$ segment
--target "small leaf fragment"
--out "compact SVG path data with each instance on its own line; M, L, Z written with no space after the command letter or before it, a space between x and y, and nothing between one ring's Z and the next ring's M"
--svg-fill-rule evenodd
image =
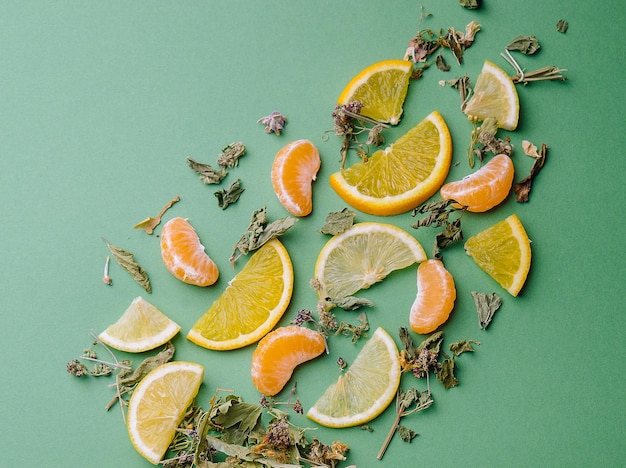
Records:
M219 184L224 177L226 176L227 172L224 168L218 169L213 168L211 165L197 162L191 158L187 156L187 162L189 166L193 171L197 172L200 176L201 181L205 184Z
M149 372L163 364L171 361L174 355L175 349L171 342L168 342L163 349L157 355L146 358L136 369L123 369L119 374L117 383L119 387L133 387L143 379Z
M346 208L345 208L337 212L330 212L326 217L324 226L319 231L323 234L336 235L341 233L350 228L354 223L356 213Z
M569 25L567 21L562 19L558 21L556 27L557 31L561 33L566 33L568 29Z
M450 351L455 355L453 356L458 356L465 352L474 352L475 350L472 345L480 345L480 342L473 340L461 340L451 344L449 347Z
M436 65L438 69L445 72L449 71L451 67L445 61L445 60L441 54L438 54L436 58Z
M488 327L492 320L495 313L501 305L502 301L500 297L495 293L487 294L475 292L471 292L476 306L480 328L484 330Z
M519 35L510 42L506 47L507 50L512 51L518 51L526 55L533 55L540 49L540 45L537 39L534 35Z
M239 198L245 189L241 185L241 180L237 179L228 186L227 188L216 191L214 193L218 201L218 206L223 210L227 208L231 204L237 202Z
M530 193L535 177L539 174L545 163L547 155L548 146L543 143L539 152L539 157L535 159L531 168L530 174L519 182L513 185L514 191L516 194L517 201L521 203L528 202Z
M375 306L373 302L367 299L353 296L348 296L341 298L326 298L326 302L327 301L340 308L347 311L350 311L358 309L364 306L371 307Z
M410 443L414 437L415 438L418 434L418 433L404 426L400 425L399 425L397 429L399 435L404 442L406 442Z
M238 159L245 154L246 149L245 145L241 142L236 142L230 144L223 148L221 153L217 160L217 164L224 169L228 168L232 168L238 165Z
M147 273L134 259L134 255L131 253L119 247L110 244L107 240L103 238L104 241L116 262L133 277L134 280L144 288L146 292L151 293L151 287Z
M459 0L459 5L460 5L465 8L470 9L476 9L480 8L480 0Z
M449 358L444 360L440 369L437 373L437 379L443 384L446 389L452 388L458 385L459 381L454 374L455 362L454 358Z

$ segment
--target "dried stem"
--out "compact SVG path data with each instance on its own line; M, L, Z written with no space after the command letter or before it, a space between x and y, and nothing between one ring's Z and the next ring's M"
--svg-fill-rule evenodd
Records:
M505 53L501 53L501 56L516 70L516 75L511 76L512 81L515 83L520 83L525 84L536 81L557 80L566 81L566 77L561 73L567 71L567 69L563 69L553 66L548 66L529 72L525 72L520 66L509 51L505 49Z

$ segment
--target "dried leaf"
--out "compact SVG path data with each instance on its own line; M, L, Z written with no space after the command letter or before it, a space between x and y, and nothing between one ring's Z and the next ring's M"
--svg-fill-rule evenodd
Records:
M446 389L452 388L458 385L459 381L454 374L455 362L454 358L444 360L440 369L437 373L437 379L443 384Z
M416 354L417 354L424 349L427 349L437 354L439 353L441 345L443 341L443 331L439 331L434 333L427 338L420 344L416 350Z
M445 60L441 54L438 54L436 58L436 66L441 70L445 72L449 71L451 67L445 62Z
M512 51L518 51L526 55L531 55L536 53L540 49L540 45L537 39L534 35L519 35L510 42L506 47L507 50Z
M557 22L556 28L558 32L565 33L567 32L569 25L567 21L562 19Z
M364 306L371 307L375 306L373 302L365 298L361 298L353 296L349 296L341 298L331 298L329 297L325 300L344 310L350 311L358 309Z
M188 157L187 160L189 167L200 175L200 178L204 184L219 184L226 175L227 171L223 168L219 169L219 170L212 167L211 165L197 162L192 159L193 158Z
M451 344L449 347L450 351L455 355L453 356L458 356L465 352L474 352L473 344L480 345L480 342L473 340L461 340Z
M460 5L465 8L470 9L476 9L480 8L480 0L459 0L459 5Z
M134 280L144 288L146 292L151 293L151 287L147 273L139 264L134 261L134 255L131 253L119 247L110 244L107 240L103 238L104 241L116 262L133 277Z
M132 387L141 381L149 372L163 364L170 362L173 358L175 350L174 346L169 342L165 345L164 349L154 356L146 358L136 369L121 370L118 376L118 387Z
M397 429L399 435L404 442L406 442L410 443L414 437L415 437L419 434L418 433L404 426L400 425L399 425Z
M319 230L323 234L336 235L341 233L350 228L354 223L356 213L346 208L345 208L338 212L330 212L326 217L324 226Z
M228 168L232 168L238 165L238 158L245 154L246 148L242 142L235 142L223 148L221 153L217 160L217 164L224 169Z
M491 322L495 313L501 305L502 301L500 297L495 293L488 294L473 292L471 292L475 303L478 315L479 325L481 329L486 329Z
M530 193L535 177L539 174L545 163L547 155L548 145L542 144L539 154L539 157L535 159L529 175L514 185L514 191L516 194L517 201L521 203L528 202Z
M218 206L223 210L227 208L230 204L237 202L239 198L245 189L241 185L241 180L237 179L226 188L214 192L214 194L218 200Z

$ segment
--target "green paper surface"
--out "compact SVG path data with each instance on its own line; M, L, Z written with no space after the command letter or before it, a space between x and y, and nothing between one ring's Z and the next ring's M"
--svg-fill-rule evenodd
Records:
M205 379L197 401L206 404L217 387L233 390L250 403L260 398L248 375L253 347L222 353L199 348L184 336L247 260L242 256L233 270L227 259L254 211L266 205L271 221L288 215L273 193L269 176L274 155L286 142L308 138L319 148L323 164L314 185L314 210L281 239L293 258L296 284L292 301L279 325L288 325L299 309L315 309L316 294L309 286L317 254L329 237L319 233L327 213L348 206L329 188L328 177L339 168L340 140L333 135L331 113L342 87L360 70L377 61L403 57L409 39L417 32L421 3L407 0L383 2L291 1L84 2L0 1L0 175L3 248L0 266L0 345L4 362L0 390L0 466L39 466L136 467L151 466L132 448L118 406L107 413L104 408L114 394L107 377L76 379L65 372L65 364L91 345L90 331L98 333L117 320L134 298L140 294L183 327L174 341L176 358L205 365ZM535 35L542 47L535 56L514 55L527 70L553 65L566 68L568 81L517 86L521 105L520 126L509 135L515 148L516 182L527 176L533 161L521 151L522 139L550 145L547 162L534 184L528 204L517 204L513 195L489 213L464 215L463 225L466 238L516 212L532 240L533 261L528 281L517 299L508 295L473 263L459 243L443 252L445 264L454 277L458 296L453 314L443 328L447 344L465 338L482 344L457 359L459 386L448 391L433 381L434 406L402 421L419 435L409 444L395 436L382 462L375 458L395 415L392 406L370 424L373 430L316 428L311 434L328 443L338 439L350 445L348 460L340 466L621 466L626 464L625 315L623 306L625 218L624 5L618 0L573 3L554 0L484 1L481 10L464 10L456 0L422 2L432 17L424 20L422 27L463 30L474 19L483 26L460 66L444 51L449 73L431 66L420 80L411 82L401 124L386 133L389 143L436 109L446 119L454 142L453 162L448 181L470 173L465 152L472 127L461 112L457 92L438 83L467 73L474 82L486 58L513 75L514 71L499 55L517 35ZM187 217L222 273L216 285L205 289L183 284L168 274L160 258L158 227L152 237L132 226L157 212L177 194L181 199L163 217ZM358 294L376 305L366 310L372 330L383 325L400 345L397 329L408 324L408 314L416 293L415 265ZM293 378L306 411L339 374L338 356L351 363L364 343L331 336L331 353L297 369ZM214 165L223 146L242 140L248 150L220 185L221 189L239 177L245 190L238 202L223 210L216 205L215 186L204 186L186 163L186 156ZM131 252L149 275L153 291L149 295L112 261L112 287L101 281L107 250L102 238ZM499 293L504 301L487 330L480 330L471 291ZM410 213L384 218L357 213L356 221L391 222L414 234L430 256L435 229L412 230ZM277 109L289 119L281 135L266 134L257 120ZM402 387L425 385L405 374ZM303 416L292 417L299 426L317 427ZM555 28L561 18L570 24L565 35ZM357 312L341 312L341 320L356 321ZM137 364L145 357L120 354Z

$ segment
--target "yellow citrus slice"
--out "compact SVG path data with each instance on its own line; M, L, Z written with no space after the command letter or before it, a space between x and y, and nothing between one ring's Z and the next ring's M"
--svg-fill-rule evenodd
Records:
M447 177L452 157L452 145L450 133L444 120L438 112L434 111L394 143L382 150L378 150L367 160L361 161L330 176L330 185L342 199L355 208L366 213L383 216L400 214L415 208L436 193Z
M403 60L385 60L369 66L353 77L343 90L338 99L338 104L344 105L358 100L363 105L360 114L378 121L395 125L399 123L403 110L403 104L405 100L413 67L412 62Z
M164 456L187 409L193 401L199 390L203 378L204 368L199 364L188 362L170 362L155 368L142 379L134 390L129 402L127 418L127 427L132 444L141 455L153 464L158 464Z
M233 278L220 296L195 324L187 335L188 339L198 345L215 350L228 350L243 347L259 340L270 331L283 315L291 299L294 279L291 260L287 251L280 241L273 239L264 245L252 255L242 270Z
M325 392L310 409L307 413L308 418L326 427L340 428L360 425L372 420L384 411L394 398L399 386L401 373L398 349L394 341L386 331L379 327L363 347L347 371L341 374L336 382L330 385Z
M517 127L519 116L519 100L515 85L507 73L492 62L486 60L478 77L471 97L464 107L463 112L470 117L482 121L489 117L494 117L501 128L512 131Z
M349 296L362 289L368 288L373 284L381 281L391 272L426 260L426 255L422 246L413 236L395 225L373 222L365 222L356 224L342 233L331 238L320 251L316 262L314 275L321 285L320 295L324 297L341 298Z
M181 327L146 300L139 296L133 300L131 304L117 321L97 336L102 342L118 350L129 352L144 352L155 348L169 341L180 331Z
M531 252L530 241L524 228L518 217L514 214L504 220L497 223L467 240L465 244L466 253L473 258L477 265L487 273L513 296L517 296L525 282L530 269L531 259Z

